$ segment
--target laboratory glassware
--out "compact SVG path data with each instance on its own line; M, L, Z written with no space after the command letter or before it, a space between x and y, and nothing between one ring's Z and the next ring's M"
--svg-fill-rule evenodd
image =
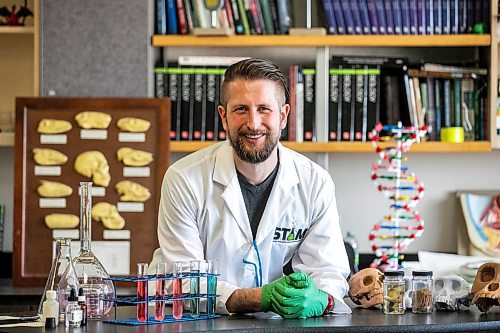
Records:
M108 314L112 306L111 300L114 296L114 284L108 279L109 275L99 260L91 250L91 228L92 220L91 216L92 202L92 182L80 182L80 232L81 248L79 254L74 260L74 265L80 286L83 287L87 306L87 319L100 319Z
M175 278L172 283L172 295L174 299L182 297L182 278L184 263L181 261L175 261L174 264L173 273ZM173 300L173 307L172 314L174 319L181 319L183 316L183 300Z
M166 279L165 279L167 271L167 264L164 262L158 262L156 268L156 293L155 300L156 298L155 307L155 319L159 321L164 320L165 300L164 302L165 294L165 289Z
M140 301L137 304L137 320L140 322L145 322L148 318L148 301L147 303L148 297L147 289L148 283L147 279L148 263L137 263L137 276L139 280L137 282L137 301Z
M207 307L206 312L207 310L207 315L214 315L216 312L216 306L217 302L216 299L217 287L217 283L218 265L219 261L216 259L208 259L207 262Z
M73 288L77 289L79 288L79 284L72 258L71 253L71 238L56 238L56 256L54 259L50 274L45 288L49 290L53 289L57 291L57 295L60 309L60 321L64 321L66 306L67 306L70 293ZM61 276L59 278L60 270L64 270Z
M198 317L200 314L200 301L199 297L200 287L200 260L191 260L190 263L190 295L191 293L190 307L191 317Z

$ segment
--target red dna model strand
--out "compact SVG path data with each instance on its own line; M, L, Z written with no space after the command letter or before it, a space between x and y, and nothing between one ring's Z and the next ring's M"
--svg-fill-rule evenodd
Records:
M412 241L423 233L424 227L424 221L415 207L424 194L424 187L422 182L402 164L407 161L406 154L413 143L420 141L427 131L425 126L421 128L411 127L404 127L400 122L396 125L383 125L379 122L372 131L372 143L378 155L378 162L372 166L372 172L371 177L378 190L384 194L391 202L390 211L380 222L374 225L369 235L369 240L376 257L371 266L382 270L399 269L398 259L402 259L398 252L405 250Z

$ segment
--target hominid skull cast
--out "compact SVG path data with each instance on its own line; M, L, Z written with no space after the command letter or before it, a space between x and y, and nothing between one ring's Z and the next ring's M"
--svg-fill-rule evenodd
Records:
M500 306L500 263L493 263L485 263L479 267L472 288L473 297L472 304L475 304L481 312L486 312L493 306Z
M470 291L470 287L466 280L457 275L449 275L444 277L439 277L434 280L433 294L434 296L434 305L437 310L448 311L454 311L458 310L462 307L467 307L471 300Z
M354 303L360 305L364 308L369 308L383 303L383 284L384 276L377 268L366 268L353 275L349 281L349 296Z

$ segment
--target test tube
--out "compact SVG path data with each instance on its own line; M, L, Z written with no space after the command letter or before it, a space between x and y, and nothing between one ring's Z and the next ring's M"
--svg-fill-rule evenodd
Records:
M199 296L200 286L200 260L190 260L190 271L191 275L190 280L190 291L191 297L197 297L195 298L191 298L190 303L191 316L195 318L200 316L200 312L199 304L200 302Z
M182 297L182 283L183 261L175 261L174 264L173 273L175 278L172 284L172 295L174 299ZM174 319L181 319L183 316L183 300L173 300L173 306L172 315Z
M217 285L218 263L218 259L211 259L207 260L207 269L207 316L215 315L216 311L216 306L217 302L216 301Z
M162 321L164 318L164 314L165 304L164 300L165 294L165 287L166 281L165 279L167 271L167 264L164 262L158 262L156 268L156 274L157 282L156 280L155 311L155 319L158 321Z
M145 322L148 318L148 306L147 283L148 285L147 277L148 263L137 263L137 277L142 280L137 281L137 320L140 322Z

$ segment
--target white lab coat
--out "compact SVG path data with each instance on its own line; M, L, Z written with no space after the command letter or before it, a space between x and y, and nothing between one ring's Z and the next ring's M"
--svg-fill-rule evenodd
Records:
M256 273L254 266L241 262L245 259L259 266L256 252L252 244L253 238L244 201L235 169L232 146L226 141L196 152L178 161L169 167L163 181L158 221L158 233L160 249L156 250L151 269L156 261L165 260L169 266L175 261L197 259L220 259L217 293L221 295L217 303L217 312L228 313L225 304L228 298L236 289L256 287L255 277ZM262 270L262 284L268 283L282 276L282 268L291 258L294 271L301 271L311 275L317 287L331 294L335 299L334 312L351 313L342 299L346 294L348 287L346 279L350 271L340 228L333 181L328 173L307 158L279 144L280 166L257 232L256 241L260 255ZM201 293L205 288L202 283Z

